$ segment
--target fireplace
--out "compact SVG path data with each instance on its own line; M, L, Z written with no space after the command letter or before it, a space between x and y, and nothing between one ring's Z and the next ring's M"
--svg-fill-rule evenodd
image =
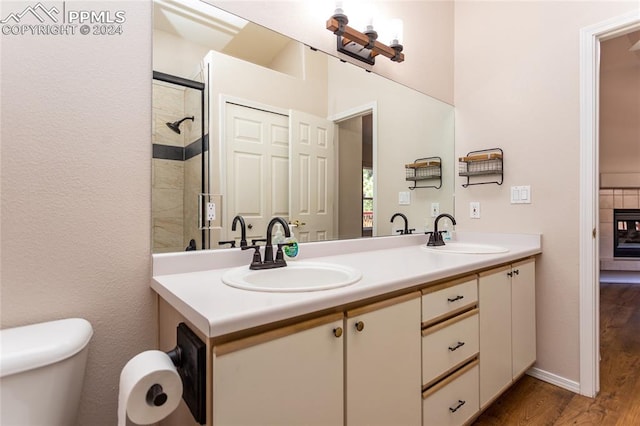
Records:
M614 241L614 257L633 257L640 258L640 209L614 209L613 235Z

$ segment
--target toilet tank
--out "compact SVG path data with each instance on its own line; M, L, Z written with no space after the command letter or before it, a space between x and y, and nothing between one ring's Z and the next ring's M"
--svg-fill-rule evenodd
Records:
M87 347L93 333L92 327L88 321L78 318L72 318L0 330L0 425L5 426L59 426L75 425L84 377L87 355Z

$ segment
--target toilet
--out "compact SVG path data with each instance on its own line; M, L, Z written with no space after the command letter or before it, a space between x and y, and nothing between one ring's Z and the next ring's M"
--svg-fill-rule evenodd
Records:
M91 325L88 321L78 318L70 318L0 330L0 426L71 426L76 424L76 417L82 390L89 343L93 333Z

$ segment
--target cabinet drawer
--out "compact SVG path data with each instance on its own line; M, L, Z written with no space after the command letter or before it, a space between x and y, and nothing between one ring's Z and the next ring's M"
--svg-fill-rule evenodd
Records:
M454 426L463 425L473 417L479 410L479 369L476 361L473 366L469 368L453 380L433 392L426 391L423 395L423 426Z
M477 280L475 276L470 276L456 281L432 288L423 289L422 304L422 319L423 325L427 325L454 313L459 310L463 309L477 303L478 297Z
M422 347L422 357L423 385L427 385L477 354L479 350L479 319L478 310L475 309L431 328L423 330Z

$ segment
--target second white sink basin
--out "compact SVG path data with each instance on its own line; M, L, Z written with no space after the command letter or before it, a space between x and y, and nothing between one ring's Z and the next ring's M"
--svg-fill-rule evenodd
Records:
M230 286L246 290L269 292L305 292L331 289L350 285L359 281L362 276L361 272L355 269L341 265L320 262L298 261L289 261L286 267L260 270L251 270L248 266L244 266L228 270L222 275L222 281Z
M448 242L441 246L422 246L425 250L448 253L471 254L490 254L505 253L509 251L509 249L501 246L458 242Z

